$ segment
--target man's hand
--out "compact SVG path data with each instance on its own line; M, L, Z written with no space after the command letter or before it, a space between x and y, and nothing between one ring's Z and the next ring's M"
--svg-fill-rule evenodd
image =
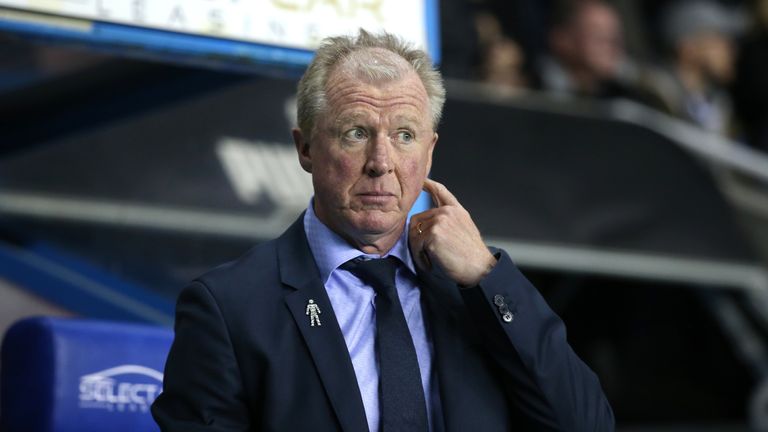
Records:
M424 271L429 271L432 265L437 265L453 280L462 287L476 286L491 270L497 261L485 245L477 228L468 212L464 209L453 194L443 185L427 178L423 187L432 197L433 201L437 207L415 215L411 218L409 240L412 254L417 265Z

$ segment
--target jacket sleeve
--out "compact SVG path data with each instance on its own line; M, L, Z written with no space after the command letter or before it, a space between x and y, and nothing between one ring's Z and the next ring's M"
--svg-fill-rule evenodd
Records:
M549 307L536 288L520 273L506 252L500 250L496 254L498 262L492 271L475 287L461 289L462 296L471 316L480 329L489 352L512 381L515 402L518 408L538 429L565 431L614 431L613 413L595 374L574 352L567 341L564 323Z
M202 282L194 282L181 292L176 307L175 336L165 367L163 390L152 406L152 415L163 432L229 432L249 430L249 413L244 402L242 381L227 327L213 295Z

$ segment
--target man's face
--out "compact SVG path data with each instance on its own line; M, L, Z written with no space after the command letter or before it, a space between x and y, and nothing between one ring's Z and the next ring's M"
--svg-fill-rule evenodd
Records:
M735 45L729 36L714 32L699 35L698 47L701 65L708 79L716 84L726 85L731 82L735 73L735 64L736 50Z
M593 4L585 7L575 25L576 41L578 45L578 54L584 66L598 78L607 79L615 76L623 56L623 48L621 24L619 18L613 10L603 5Z
M330 74L326 87L327 108L317 117L311 137L304 137L298 129L293 131L302 167L312 174L315 193L314 208L318 218L333 230L358 247L381 238L393 238L400 233L410 209L420 192L431 165L432 153L437 137L432 127L427 95L423 85L416 73L410 70L399 80L371 83L361 80L341 67Z

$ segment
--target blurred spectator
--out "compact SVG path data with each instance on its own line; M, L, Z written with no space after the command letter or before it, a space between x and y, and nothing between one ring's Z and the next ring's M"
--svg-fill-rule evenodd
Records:
M477 8L481 8L490 12L493 16L497 17L504 35L514 41L522 51L524 60L524 72L526 76L530 77L536 73L534 60L538 58L540 54L547 51L547 37L551 12L555 0L472 0Z
M572 94L595 97L621 97L638 100L645 103L653 104L651 98L639 89L634 87L623 74L626 57L623 44L622 24L616 11L611 5L599 0L565 0L557 3L553 12L552 25L549 36L550 56L543 57L539 64L539 87L556 94Z
M506 37L502 37L490 43L484 47L484 54L480 72L483 82L494 85L505 92L514 93L519 91L527 87L528 82L523 72L523 66L524 60L523 53L518 44L513 40Z
M734 94L736 111L744 127L745 137L750 145L768 152L768 0L754 0L752 3L754 26L741 45L736 68L736 79L734 85Z
M502 28L497 18L489 12L480 12L475 15L475 22L481 54L477 75L482 82L496 86L500 91L510 94L516 93L527 86L528 81L523 70L524 66L524 54L519 45L512 39L504 35Z
M672 4L661 16L663 38L668 50L668 58L665 65L656 70L650 83L652 87L665 104L666 110L673 115L690 121L710 131L722 134L729 133L732 120L732 104L726 88L734 78L735 39L741 27L739 16L714 1L704 0L692 0Z
M504 32L497 16L489 10L480 10L475 13L474 18L474 24L479 45L483 46L487 45L500 38L504 37Z

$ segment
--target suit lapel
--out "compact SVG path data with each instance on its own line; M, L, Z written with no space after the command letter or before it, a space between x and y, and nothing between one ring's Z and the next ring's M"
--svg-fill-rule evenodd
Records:
M424 297L425 315L429 322L429 328L433 338L434 354L434 363L437 373L445 432L461 430L461 405L458 399L462 394L461 384L463 380L460 375L462 370L458 361L464 354L461 348L461 339L458 333L462 330L457 326L457 318L454 314L456 310L455 302L461 300L451 295L447 282L431 275L419 274L423 286L422 293Z
M285 296L286 303L310 352L314 363L329 399L343 430L348 431L359 431L368 429L364 408L356 378L343 335L337 321L325 288L321 281L305 235L302 215L286 232L278 241L278 260L282 282L292 288ZM306 314L308 302L311 298L321 311L319 315L322 324L314 327L310 325L310 317Z

